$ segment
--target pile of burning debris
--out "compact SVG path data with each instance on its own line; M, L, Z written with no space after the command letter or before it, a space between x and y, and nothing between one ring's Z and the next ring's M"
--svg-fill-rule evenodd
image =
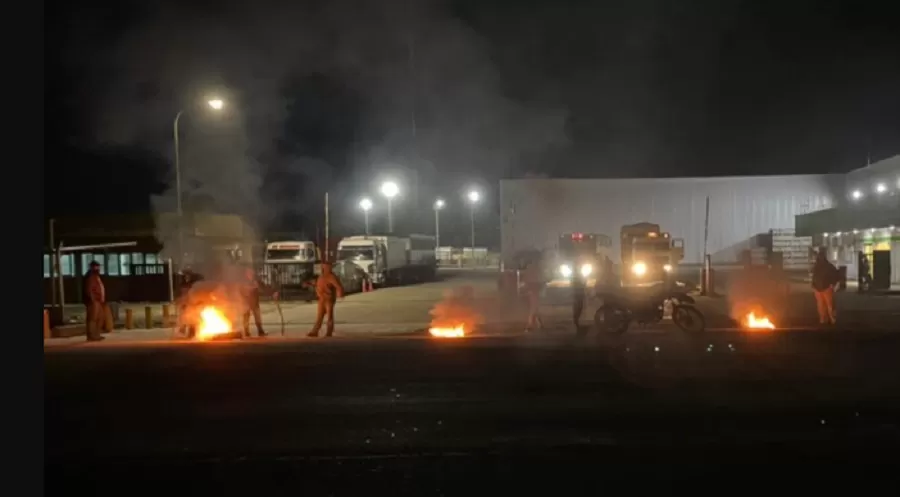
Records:
M187 295L181 298L178 327L187 337L203 341L214 339L223 339L242 338L242 333L238 325L245 304L237 286L215 281L200 281L195 284Z
M470 287L462 287L450 291L444 295L444 298L433 307L430 312L432 317L429 332L431 336L442 338L460 338L472 333L476 328L484 322L483 316L476 308L474 290Z

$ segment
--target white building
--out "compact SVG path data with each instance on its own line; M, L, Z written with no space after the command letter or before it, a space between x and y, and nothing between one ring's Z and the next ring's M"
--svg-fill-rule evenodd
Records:
M837 195L843 195L847 188L845 175L792 175L785 176L637 179L537 179L503 180L500 185L501 227L501 248L503 260L508 263L518 251L529 249L549 249L554 247L560 234L573 232L602 233L612 237L614 257L619 258L619 233L622 225L640 222L656 223L673 237L684 239L685 254L684 263L702 263L707 222L706 203L709 198L707 250L714 262L738 262L741 250L749 248L754 238L773 229L795 229L795 216L833 207Z

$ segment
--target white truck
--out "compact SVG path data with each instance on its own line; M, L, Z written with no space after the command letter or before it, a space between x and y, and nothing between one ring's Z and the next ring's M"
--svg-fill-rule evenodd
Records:
M315 264L317 260L317 252L315 243L311 241L277 241L267 243L266 248L263 280L266 284L275 286L283 292L292 291L300 291L304 282L314 277Z
M385 236L369 236L361 235L344 238L338 244L338 261L352 261L368 275L373 284L381 286L411 282L428 281L434 279L436 272L435 237L426 235L411 235L407 237Z

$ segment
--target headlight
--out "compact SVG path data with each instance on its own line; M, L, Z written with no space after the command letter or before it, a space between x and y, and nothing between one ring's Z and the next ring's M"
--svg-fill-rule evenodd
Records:
M572 269L569 265L565 264L564 264L560 266L559 270L562 276L567 278L572 276Z
M672 271L672 267L671 264L665 264L663 267L664 271L666 272L670 272Z
M641 276L645 275L647 271L647 267L645 263L641 262L636 262L632 267L632 272L637 276Z
M590 264L585 264L581 266L580 271L582 276L584 277L588 277L592 272L592 265Z

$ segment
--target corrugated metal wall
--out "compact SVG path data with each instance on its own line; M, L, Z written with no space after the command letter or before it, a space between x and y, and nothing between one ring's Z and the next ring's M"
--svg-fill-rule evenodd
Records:
M844 175L798 175L788 176L700 178L586 180L530 179L501 181L501 247L505 261L509 261L515 252L521 249L554 247L558 234L572 232L605 233L613 238L616 257L619 253L619 231L622 225L645 221L659 224L674 237L685 239L685 263L698 263L702 261L706 197L710 197L710 211L708 249L715 262L737 261L740 250L750 247L755 236L771 229L794 228L794 216L830 207L834 198L845 191Z

